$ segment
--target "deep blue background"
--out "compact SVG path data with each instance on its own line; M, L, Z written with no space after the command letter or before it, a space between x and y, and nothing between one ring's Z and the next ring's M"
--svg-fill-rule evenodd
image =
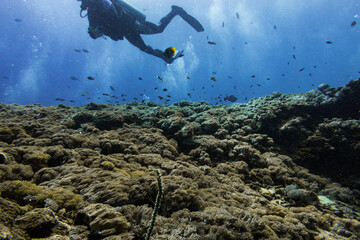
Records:
M212 103L216 103L215 97L233 94L239 98L237 102L278 91L285 93L294 93L305 92L317 87L321 83L328 83L332 86L339 86L360 77L360 24L351 27L352 21L359 20L360 4L358 0L306 0L302 1L288 0L198 0L159 0L155 1L127 0L133 5L147 15L147 20L157 23L164 16L168 13L174 4L181 6L203 24L206 32L198 33L179 17L175 18L162 34L144 36L145 42L154 48L165 49L170 46L185 50L185 56L177 60L171 65L166 65L162 60L144 53L131 45L126 41L116 41L102 39L92 40L87 33L88 21L79 17L80 3L75 0L0 0L0 102L25 104L38 103L45 105L59 104L56 98L65 99L64 104L79 105L93 102L119 101L120 103L133 101L133 97L164 103L157 96L171 95L171 102L187 99L193 101L207 100ZM101 94L106 93L119 97L119 100ZM90 53L73 51L86 48ZM216 46L208 44L208 40L216 42ZM126 94L126 101L122 101L121 94ZM95 77L94 81L87 80L87 76ZM79 80L70 80L71 75ZM157 76L164 78L163 84ZM167 88L168 92L163 92L162 88ZM216 82L210 80L214 75ZM334 44L325 44L330 40ZM110 90L110 86L114 87L115 91ZM190 99L186 93L192 94Z

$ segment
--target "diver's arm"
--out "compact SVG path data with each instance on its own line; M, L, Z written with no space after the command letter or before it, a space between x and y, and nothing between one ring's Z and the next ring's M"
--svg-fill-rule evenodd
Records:
M169 64L173 62L176 58L167 58L164 56L164 52L158 49L154 49L148 45L145 44L145 43L139 34L135 32L130 32L126 34L125 37L130 43L138 48L143 51L151 55L158 57L162 59Z

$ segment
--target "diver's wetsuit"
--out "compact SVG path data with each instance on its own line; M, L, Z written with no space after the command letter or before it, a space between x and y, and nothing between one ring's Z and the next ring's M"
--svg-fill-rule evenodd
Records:
M185 12L181 7L173 6L171 12L166 16L161 19L158 25L145 20L145 15L142 17L138 17L130 10L123 7L124 6L122 0L82 0L81 10L88 10L89 32L90 36L95 39L105 34L115 41L119 40L123 40L124 37L133 45L137 47L141 50L157 57L161 58L168 63L172 62L177 58L183 56L179 54L173 58L168 58L164 57L164 52L158 49L155 50L145 43L139 34L155 34L163 32L166 27L174 17L178 15L181 17L199 32L204 31L204 29L198 21L190 15Z

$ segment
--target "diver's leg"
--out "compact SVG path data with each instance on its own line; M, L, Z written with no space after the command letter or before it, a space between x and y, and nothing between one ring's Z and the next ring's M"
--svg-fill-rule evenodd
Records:
M151 55L158 57L162 59L166 62L168 63L172 63L174 60L174 58L167 58L164 56L164 52L158 49L154 49L148 45L145 44L145 43L139 34L135 32L130 32L126 34L125 37L130 43L140 49L140 50L145 52Z
M178 15L181 17L188 23L197 31L199 32L204 31L204 29L200 23L193 17L187 13L186 12L183 8L176 6L172 6L172 10L166 16L161 19L159 24L157 25L148 21L140 22L136 21L135 26L136 31L140 34L155 34L163 32L164 30L174 17Z

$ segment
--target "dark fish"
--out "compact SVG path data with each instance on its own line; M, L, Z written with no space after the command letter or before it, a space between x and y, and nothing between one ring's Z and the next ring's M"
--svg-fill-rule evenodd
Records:
M85 96L87 95L83 93L82 95L81 93L81 96Z
M101 37L105 40L109 40L104 36Z
M239 20L239 15L236 11L236 16Z
M76 101L72 100L69 100L69 102L74 103Z
M110 89L113 91L115 91L115 88L112 86L110 86Z
M277 26L275 24L273 28L275 29L273 30L277 30Z
M248 45L248 42L246 41L243 43L246 45Z
M155 87L154 90L157 90L158 88L159 87Z
M18 22L22 22L22 19L20 18L15 18L14 21L20 23Z
M312 76L311 72L310 74L309 72L309 76Z
M232 76L228 76L229 79L232 79Z
M213 81L217 81L218 80L214 77L209 78Z
M78 80L78 78L73 76L70 76L70 79L73 80Z
M191 97L191 93L187 93L188 96Z
M136 101L138 101L138 98L136 97L132 98Z
M287 64L289 65L290 63L288 60Z
M166 88L163 89L164 93L165 92L169 90Z
M294 51L296 48L296 46L293 46Z
M256 85L259 87L262 85L258 84Z
M236 89L238 87L235 85L233 85L233 89Z
M203 87L202 85L202 89L205 89L204 85Z
M333 44L333 42L332 41L328 41L325 43L329 44Z
M87 79L90 80L95 80L94 77L88 76Z
M270 80L269 76L266 80Z
M190 80L190 78L191 77L187 76L187 79Z
M209 44L216 45L216 43L212 41L208 41Z
M355 26L357 23L356 19L355 22L354 20L351 24L351 27Z
M80 53L82 51L79 49L74 49L74 51Z
M294 53L292 56L294 57L292 58L296 60L296 57Z
M165 99L161 96L158 96L158 97L160 100Z
M211 87L214 87L214 85L211 85Z
M224 101L227 101L234 102L238 100L238 98L237 98L233 95L228 96L224 97Z
M83 48L82 51L86 53L90 52L88 50Z
M255 78L255 75L251 75L252 78Z
M300 72L304 70L306 68L302 68L299 70Z
M65 99L59 98L54 99L57 101L65 101Z
M157 76L160 81L164 82L163 78L162 78L159 76Z
M137 79L142 80L144 80L140 77Z
M171 95L167 95L168 98L171 98Z
M284 75L286 74L282 74L282 77L286 76Z
M212 72L212 74L216 74L216 72Z
M318 66L314 65L314 69L315 68Z
M175 54L176 50L175 47L170 47L166 49L164 53L164 57L168 58L172 58Z
M224 22L222 22L222 27L224 27Z
M106 93L104 93L101 95L108 96L110 95Z

